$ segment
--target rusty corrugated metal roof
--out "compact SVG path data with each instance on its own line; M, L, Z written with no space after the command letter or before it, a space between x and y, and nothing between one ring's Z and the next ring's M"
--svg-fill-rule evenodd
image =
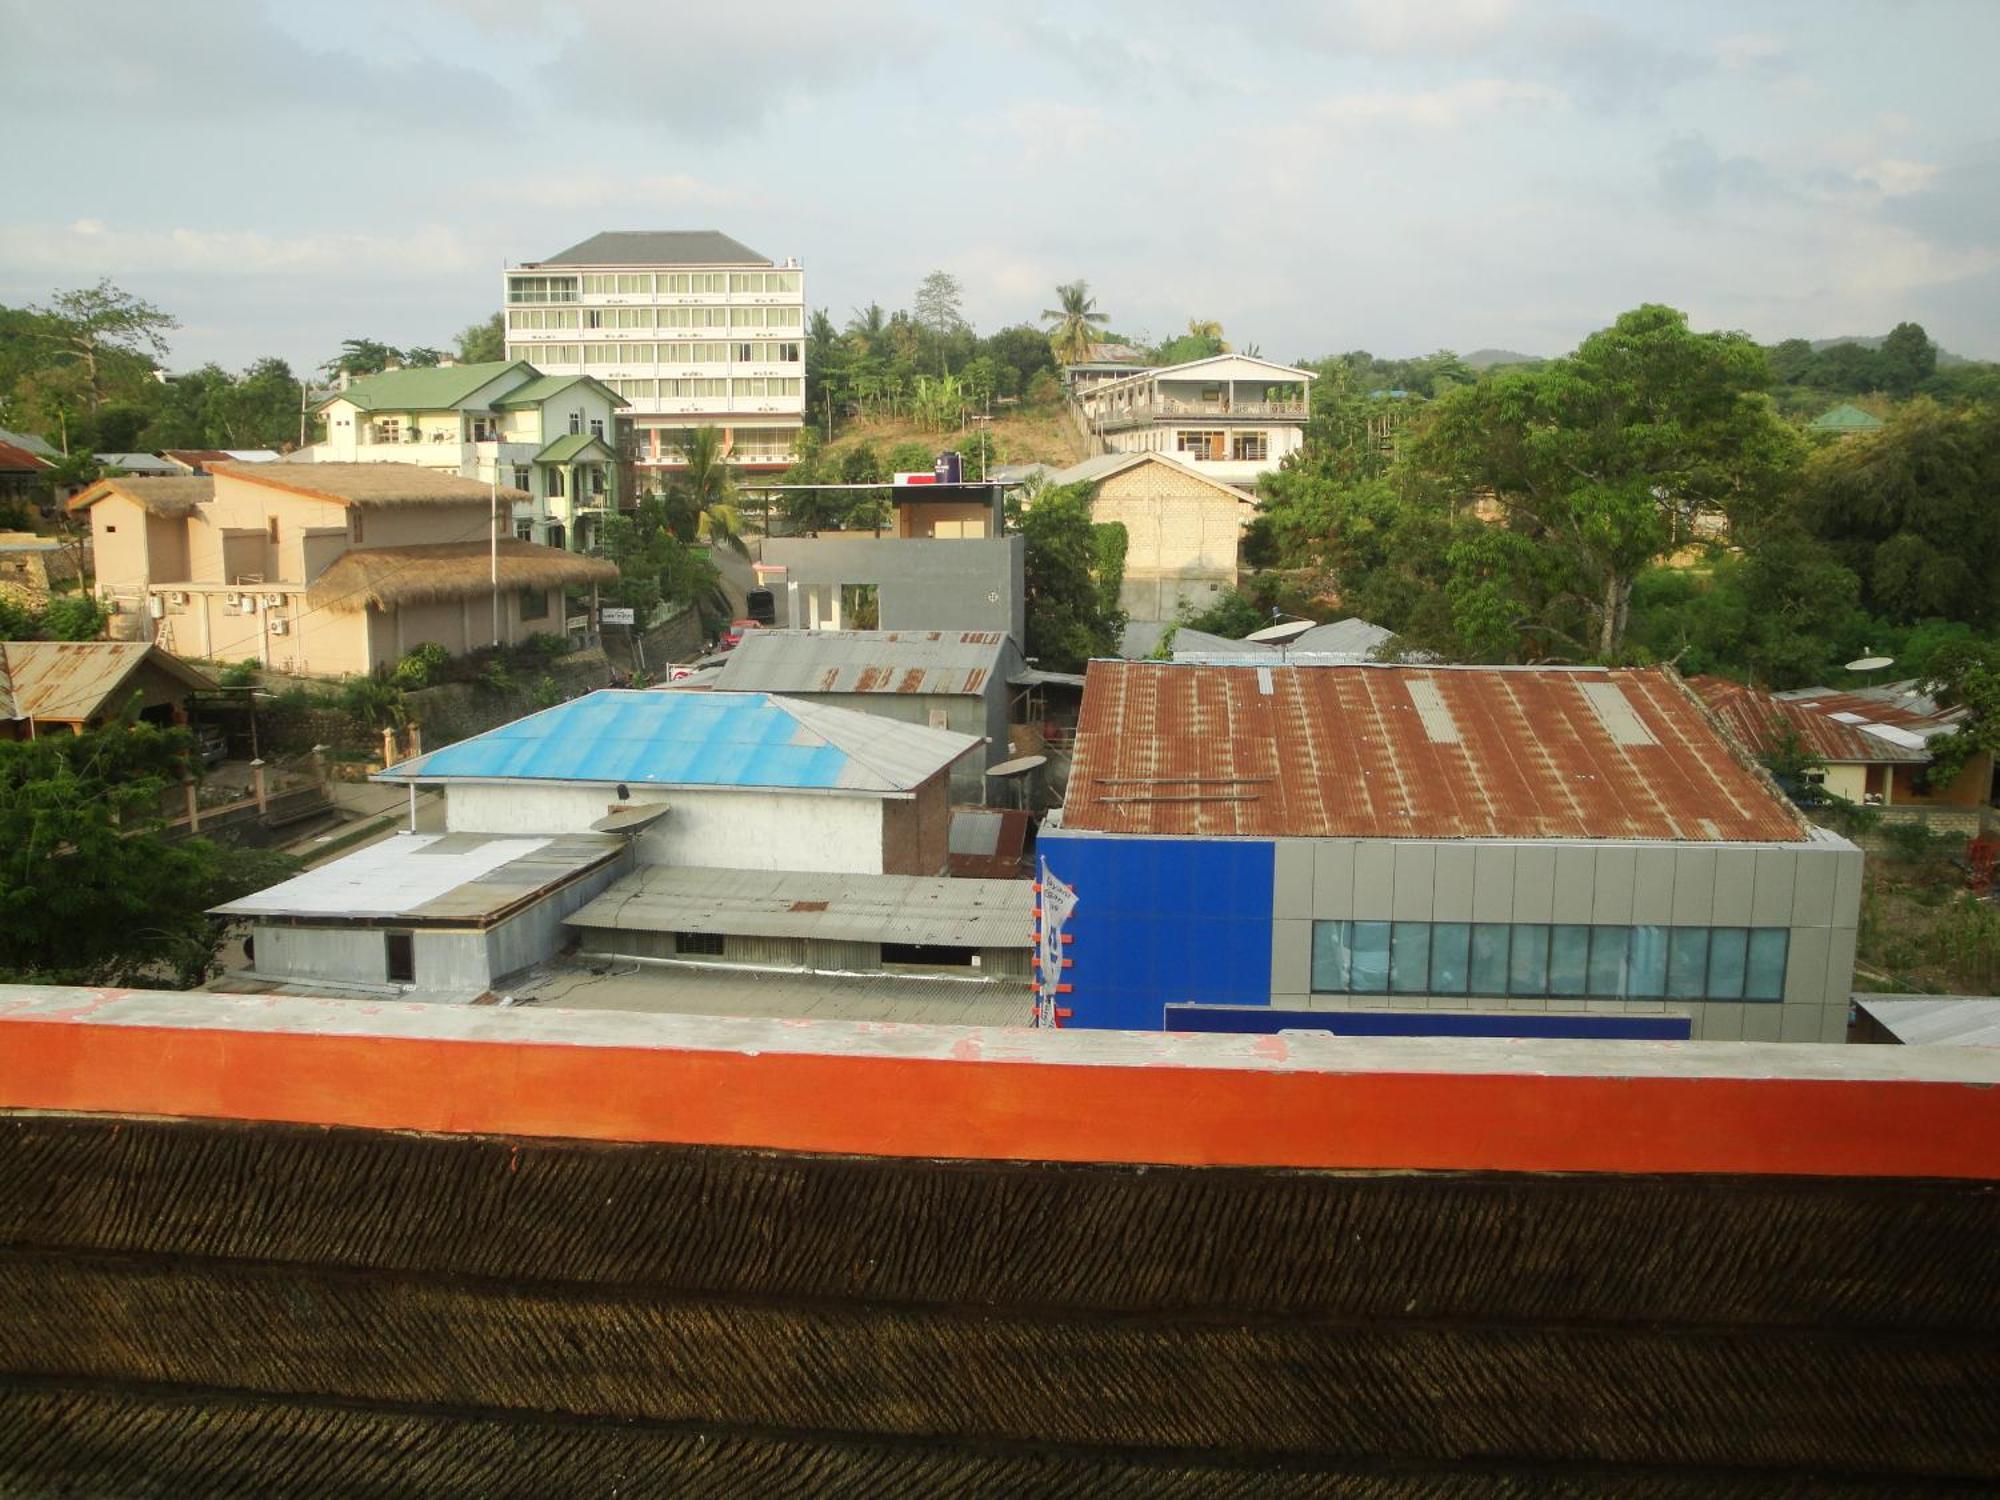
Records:
M86 723L106 707L107 700L149 658L155 666L181 679L192 690L213 689L215 683L170 654L144 642L0 642L0 717L67 723Z
M983 696L991 679L1007 677L1006 667L1019 660L1003 631L848 631L766 630L751 632L730 652L715 686L725 690L776 692L790 694L888 694Z
M30 450L5 441L0 441L0 472L39 472L53 467L48 460Z
M1395 665L1228 665L1095 661L1090 665L1062 825L1078 831L1227 836L1648 839L1704 841L1795 841L1807 827L1774 787L1723 738L1676 675L1667 669L1478 668Z
M1804 749L1827 763L1926 763L1930 758L1928 751L1867 732L1866 727L1834 718L1823 700L1808 702L1785 700L1724 678L1698 677L1688 681L1747 748L1760 753L1777 746L1783 729L1789 727ZM1898 729L1911 716L1879 704L1867 705L1882 723ZM1846 700L1849 695L1829 694L1827 698Z

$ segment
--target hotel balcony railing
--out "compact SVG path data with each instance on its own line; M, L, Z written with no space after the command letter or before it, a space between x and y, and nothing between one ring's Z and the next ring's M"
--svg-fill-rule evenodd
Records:
M515 291L509 290L507 300L510 305L570 304L580 300L580 294L573 291Z
M1305 402L1279 402L1255 400L1209 402L1189 401L1163 397L1151 402L1136 403L1111 409L1086 405L1087 418L1101 430L1111 430L1151 424L1163 420L1190 419L1227 421L1258 420L1293 420L1303 422L1310 414Z

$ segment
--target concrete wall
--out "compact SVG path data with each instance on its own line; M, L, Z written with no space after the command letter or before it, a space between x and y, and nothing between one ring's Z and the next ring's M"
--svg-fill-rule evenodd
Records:
M694 789L665 791L633 786L629 806L664 801L672 810L637 839L640 863L724 868L873 873L885 872L883 801L873 796ZM615 803L615 790L609 787L459 784L447 788L446 809L448 831L514 834L552 834L585 831Z
M886 873L932 876L947 874L949 859L948 836L950 813L950 793L946 774L940 772L919 787L913 799L885 801L881 804L881 870Z
M1024 540L1017 535L979 540L911 540L869 537L773 538L763 544L763 562L784 566L786 574L772 582L780 628L807 628L812 622L792 596L806 588L873 583L879 590L879 628L911 630L999 630L1019 641L1025 637Z
M1101 481L1092 502L1092 518L1097 524L1122 523L1128 540L1121 604L1134 621L1177 619L1183 601L1197 609L1206 608L1222 590L1236 586L1240 530L1253 509L1244 498L1167 465L1147 462Z
M98 587L122 591L142 589L153 575L149 553L149 519L155 524L185 528L185 521L168 522L150 518L142 506L114 493L92 504L88 510L92 532L92 556Z

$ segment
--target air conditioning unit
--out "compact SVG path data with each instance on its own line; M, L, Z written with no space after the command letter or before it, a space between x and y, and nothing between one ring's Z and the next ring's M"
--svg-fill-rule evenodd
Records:
M186 592L176 591L168 595L169 603L176 607L185 608L189 602L189 596Z
M265 594L263 598L263 604L268 608L282 607L285 601L284 595L278 594Z
M247 615L256 613L258 607L255 595L244 594L240 598L239 610L242 614Z
M269 620L269 630L272 635L285 635L288 631L289 621L282 617L274 617Z
M165 612L164 601L160 595L149 595L147 601L147 611L151 617L157 619L162 617Z

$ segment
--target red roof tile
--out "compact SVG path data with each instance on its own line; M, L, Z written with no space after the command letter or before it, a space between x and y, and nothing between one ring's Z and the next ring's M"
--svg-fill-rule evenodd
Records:
M1834 712L1862 712L1873 721L1899 728L1911 722L1926 724L1934 722L1871 700L1854 699L1844 694L1830 694L1807 701L1785 700L1729 680L1699 676L1688 682L1749 749L1759 753L1775 747L1784 728L1789 727L1805 750L1828 763L1926 763L1931 758L1926 750L1900 745L1829 716Z
M1676 675L1667 669L1466 668L1374 665L1219 665L1101 661L1090 664L1062 825L1072 830L1226 836L1647 839L1709 841L1791 841L1804 837L1807 826L1773 786L1723 737Z

